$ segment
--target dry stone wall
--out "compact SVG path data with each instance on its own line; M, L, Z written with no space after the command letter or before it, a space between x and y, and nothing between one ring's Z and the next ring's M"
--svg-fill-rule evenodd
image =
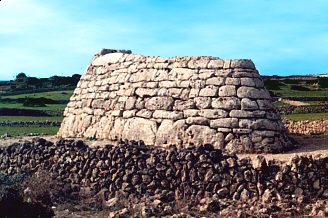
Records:
M123 192L126 197L139 198L158 195L164 201L173 201L175 197L182 197L198 199L215 196L221 199L231 199L245 201L259 199L267 201L274 198L279 199L286 199L301 198L305 200L328 199L328 155L318 157L304 156L294 156L288 164L281 164L274 161L268 161L262 156L258 156L252 163L250 159L238 159L235 154L227 154L209 144L193 147L179 149L173 146L168 149L157 148L146 146L140 142L121 142L119 146L108 145L101 147L89 148L83 141L59 140L55 144L40 138L33 141L13 144L5 148L0 148L0 174L11 175L29 172L35 172L39 170L49 172L49 176L58 181L58 183L68 195L77 196L80 191L90 188L94 195L103 191L107 196L114 197L119 192Z
M148 145L163 145L172 144L181 145L211 143L217 148L240 152L279 152L290 148L283 124L271 101L269 93L264 87L263 81L251 60L224 60L212 57L185 57L165 58L133 54L129 51L123 51L103 50L95 56L76 88L64 113L64 119L58 135L62 137L80 137L115 140L121 139L142 140Z

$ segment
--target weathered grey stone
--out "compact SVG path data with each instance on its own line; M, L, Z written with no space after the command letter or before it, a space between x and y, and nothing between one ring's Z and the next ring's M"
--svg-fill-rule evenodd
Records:
M159 110L155 110L153 114L153 118L158 119L164 119L179 120L183 118L183 114L182 112L174 111L170 112L172 111Z
M195 103L197 108L201 109L205 109L210 107L211 105L211 98L207 97L198 97L194 98Z
M159 87L164 88L172 88L177 87L177 85L176 81L163 81L159 82Z
M169 73L169 78L175 80L177 78L179 80L189 80L196 72L196 71L191 69L185 68L173 68Z
M95 66L105 66L109 64L114 64L118 62L119 60L123 55L123 53L110 53L102 56L100 56L94 60L93 59L92 65Z
M227 110L238 109L240 108L240 100L238 98L234 97L220 97L218 98L214 98L212 101L212 107L215 108L223 109Z
M259 104L259 109L264 110L270 110L275 109L275 108L271 101L267 100L257 100L258 106Z
M253 111L237 110L231 110L229 114L230 117L241 118L258 118L265 117L265 111Z
M143 109L139 111L136 113L136 117L137 116L144 118L151 118L153 113L153 112L146 109Z
M197 116L199 112L199 110L195 109L187 109L189 110L185 110L183 111L184 115L185 118Z
M260 130L260 129L269 130L277 130L278 128L277 123L271 121L266 119L259 119L253 120L245 119L241 119L239 122L239 127L244 128Z
M225 81L225 84L228 85L236 85L234 86L239 85L240 85L241 81L240 80L242 79L238 78L227 77Z
M126 110L128 111L124 111L123 114L123 118L130 118L135 117L136 113L136 110Z
M238 88L237 92L237 96L240 98L245 98L262 99L270 99L270 95L268 91L264 89L258 89L251 87L241 86L243 87Z
M195 106L195 102L191 99L189 100L184 101L180 100L176 100L174 103L174 105L173 109L176 110L183 111L189 109L194 109L196 105Z
M206 85L214 85L219 86L223 85L224 81L225 80L221 77L215 77L211 78L208 78L206 81Z
M200 116L212 119L221 118L227 117L228 113L226 111L218 109L204 109L200 110L198 114L200 115L198 116Z
M220 59L213 59L215 60L210 60L207 67L211 69L222 69L224 64L224 60Z
M227 128L233 128L238 127L238 119L236 118L221 118L219 119L211 120L210 125L213 128L218 128L222 127Z
M226 97L235 96L236 94L236 87L232 85L227 85L225 86L221 86L219 89L219 96L222 97Z
M173 98L171 97L153 97L147 100L146 100L145 104L145 108L151 110L158 110L156 109L165 110L172 110L174 102Z
M125 109L128 110L134 109L135 101L136 103L136 98L134 97L128 97L128 98L125 103Z
M244 110L254 110L258 109L258 106L256 101L253 101L247 98L243 98L241 101L241 109Z
M236 68L251 69L255 69L255 65L254 64L251 60L247 59L240 59L238 60L231 60L230 67L232 68Z
M200 144L210 143L214 145L214 147L218 148L222 148L224 144L224 135L221 133L217 133L216 130L214 130L206 126L200 125L191 125L186 131L186 132L189 137L189 142L190 142L196 145L202 145Z
M243 134L240 138L236 138L231 140L226 146L225 149L231 152L252 152L253 148L253 144L248 136L244 135Z
M137 88L135 92L136 94L137 95L141 97L151 96L155 96L156 95L158 91L157 89L143 88Z
M124 138L134 140L142 140L148 145L154 145L155 143L156 138L157 126L156 122L152 121L142 118L130 118L132 119L128 119L124 126L124 128L122 134L122 138Z
M186 119L186 123L192 125L207 125L209 124L209 120L207 118L201 117L189 117Z
M218 87L214 86L210 85L212 86L208 86L200 90L199 95L199 96L206 97L212 97L217 96L218 91Z
M189 97L190 98L198 97L199 95L199 91L201 90L197 88L193 88L190 90Z

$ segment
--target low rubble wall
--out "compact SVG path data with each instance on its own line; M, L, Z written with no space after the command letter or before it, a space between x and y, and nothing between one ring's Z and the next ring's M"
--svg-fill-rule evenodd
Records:
M198 147L178 149L174 147L166 150L159 148L145 146L139 142L122 142L117 146L108 145L103 147L90 148L81 141L61 140L54 144L43 139L39 139L32 142L17 143L0 150L0 172L9 175L30 171L45 170L64 187L69 194L77 194L81 189L90 188L94 195L100 192L105 193L106 198L113 197L118 192L123 193L127 197L142 198L140 197L158 195L164 201L172 201L177 196L191 196L197 198L216 196L222 199L247 200L253 198L280 198L289 199L300 197L307 199L323 198L328 200L328 156L315 158L303 156L293 158L290 163L284 164L273 161L266 161L261 155L253 163L248 159L238 159L236 155L223 153L218 149L214 149L212 145L206 144Z

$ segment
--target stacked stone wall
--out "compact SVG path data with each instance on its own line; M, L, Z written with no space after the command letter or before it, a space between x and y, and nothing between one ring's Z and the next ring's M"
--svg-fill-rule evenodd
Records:
M148 145L163 145L175 144L184 146L192 143L198 145L204 143L211 143L216 147L230 151L245 152L280 152L290 147L283 125L259 74L251 60L224 60L212 57L185 57L165 58L132 54L122 52L116 53L105 53L113 51L106 51L96 55L78 84L64 113L64 119L58 135L62 137L79 137L116 140L122 139L137 140L142 140Z
M236 155L225 153L209 144L196 147L184 148L179 149L172 147L168 150L146 146L139 142L123 142L118 146L106 145L108 146L90 148L81 141L61 140L54 144L42 139L34 141L16 144L0 149L0 172L8 175L41 170L45 171L62 186L69 195L78 196L81 190L91 189L92 194L105 193L106 198L115 196L117 192L123 193L126 197L139 198L157 195L164 201L173 201L175 197L194 197L198 199L205 197L216 196L221 199L231 199L245 201L252 199L267 199L272 198L289 200L299 198L305 200L328 199L328 156L323 156L314 158L310 156L296 156L288 163L281 163L273 161L267 161L260 155L253 163L248 159L238 159Z

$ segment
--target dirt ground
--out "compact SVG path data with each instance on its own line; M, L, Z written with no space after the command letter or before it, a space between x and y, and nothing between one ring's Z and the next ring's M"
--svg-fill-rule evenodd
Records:
M310 136L306 135L291 135L292 138L298 143L297 148L291 151L285 153L277 154L260 154L264 156L267 160L271 160L275 159L280 161L287 162L296 155L310 155L314 156L324 155L328 155L328 135L314 135ZM19 137L15 138L8 138L0 139L0 147L4 147L9 145L15 142L21 142L35 138L36 137ZM100 146L111 143L113 142L102 140L97 141L91 140L83 140L90 146ZM241 158L249 157L254 160L258 154L239 154L238 157ZM41 137L53 142L59 139L55 136L45 136Z

